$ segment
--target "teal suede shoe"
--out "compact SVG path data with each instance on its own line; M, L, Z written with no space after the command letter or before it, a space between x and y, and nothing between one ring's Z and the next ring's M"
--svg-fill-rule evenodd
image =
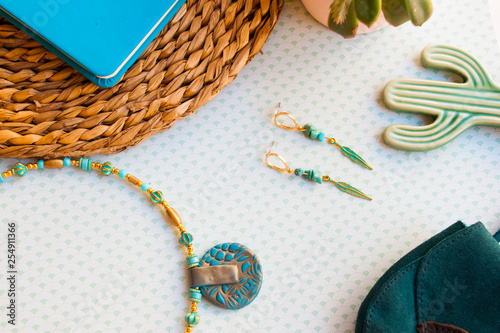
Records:
M480 222L468 227L461 222L457 222L445 230L425 242L406 255L390 268L373 287L360 307L355 333L404 333L408 332L433 333L489 333L500 332L500 244L500 232L492 236Z

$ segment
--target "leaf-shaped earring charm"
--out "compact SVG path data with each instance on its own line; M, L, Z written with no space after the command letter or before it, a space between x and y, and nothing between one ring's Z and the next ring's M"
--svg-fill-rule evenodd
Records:
M279 103L274 117L274 121L275 125L281 128L289 130L293 130L302 132L305 136L313 140L317 140L321 142L327 141L328 143L333 145L338 148L341 153L348 158L353 162L369 170L373 170L373 168L360 156L347 146L343 146L338 143L335 138L326 137L324 133L318 130L315 126L308 124L302 127L298 123L295 118L288 113L281 111ZM286 117L292 121L293 125L286 125L278 121L278 117Z
M353 196L371 201L372 199L361 191L348 184L344 182L338 182L333 180L328 176L323 176L322 179L323 181L332 183L335 186L340 190Z
M328 138L328 142L338 148L343 155L347 157L352 161L355 163L359 164L361 166L370 170L374 170L373 169L370 165L369 166L363 158L356 153L350 148L349 147L338 144L334 138Z

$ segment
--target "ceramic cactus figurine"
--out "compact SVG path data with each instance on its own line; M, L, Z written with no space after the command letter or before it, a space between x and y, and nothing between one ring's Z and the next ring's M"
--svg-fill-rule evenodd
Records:
M333 0L330 9L328 21L329 28L346 38L351 38L355 36L360 21L369 27L371 27L377 19L382 11L385 18L391 25L398 26L410 20L416 26L420 26L430 18L433 10L431 0Z

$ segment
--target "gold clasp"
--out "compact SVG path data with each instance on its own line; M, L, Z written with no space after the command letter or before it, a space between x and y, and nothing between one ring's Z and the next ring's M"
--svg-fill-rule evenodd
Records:
M271 146L266 155L265 162L268 166L280 172L284 172L293 173L293 170L288 167L287 163L279 154L271 152L274 145L274 140ZM277 166L271 163L269 160L272 156L278 159L283 165L283 167Z
M337 145L337 142L335 138L331 138L325 137L325 138L328 142L329 143L333 145Z
M293 130L302 131L303 129L298 123L295 118L286 112L282 111L278 111L275 115L273 119L276 126L288 130ZM294 124L294 126L288 126L283 124L278 121L278 117L281 117L279 116L284 116L290 119ZM277 107L277 110L281 110L280 107L280 102Z

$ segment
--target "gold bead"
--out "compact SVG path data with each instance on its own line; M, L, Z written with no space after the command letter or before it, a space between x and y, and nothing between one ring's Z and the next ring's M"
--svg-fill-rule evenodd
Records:
M148 194L151 194L154 190L152 188L148 188L147 191Z
M114 174L118 175L120 171L120 169L114 168L113 171Z
M12 169L7 171L7 175L8 177L13 175L14 171Z
M136 185L139 187L140 187L144 184L143 183L142 181L138 181Z
M165 208L169 207L168 206L168 203L164 200L163 200L159 203Z
M183 226L182 224L178 226L180 233L184 233L186 230Z
M44 161L44 168L49 169L53 169L62 168L64 167L64 163L62 159L52 159L54 160L50 160Z
M33 164L33 169L36 169L34 170L38 169L38 164Z
M180 227L182 224L181 218L180 217L176 211L170 206L167 206L165 209L172 223L176 226Z
M2 175L3 178L7 178L8 177L7 172L3 172Z
M95 167L99 169L101 168L102 164L100 163L95 163Z
M78 161L76 160L71 160L71 165L78 165Z
M91 168L95 168L96 167L96 163L95 162L91 162Z
M140 182L138 178L132 175L128 174L127 173L126 178L126 179L131 183L135 185L136 185Z
M29 170L33 169L33 164L30 163L26 165L26 168Z
M192 331L192 326L188 326L186 329L186 333L191 333Z

